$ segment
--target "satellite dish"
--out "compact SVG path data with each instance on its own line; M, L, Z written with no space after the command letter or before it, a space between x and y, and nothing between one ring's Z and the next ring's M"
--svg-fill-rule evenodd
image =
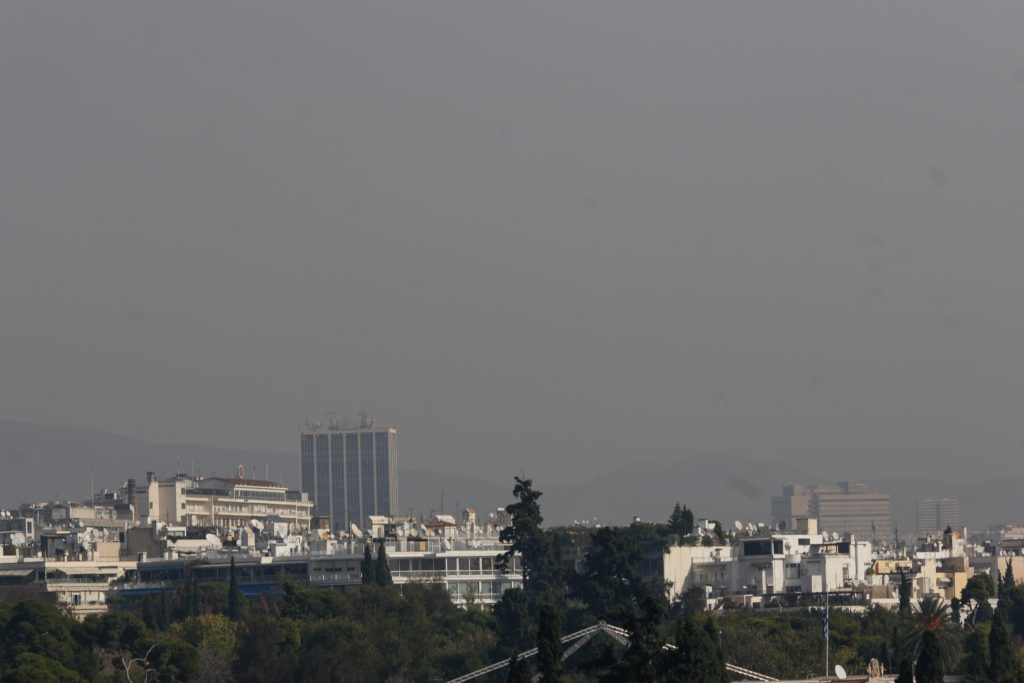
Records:
M781 530L785 530L787 525L787 521L783 520L779 522L778 527Z
M735 521L734 522L734 527L735 527L737 531L742 531L743 527L742 523L738 520L737 520Z
M835 665L835 673L839 680L846 680L847 674L844 668L840 665Z
M350 524L350 529L354 537L358 538L362 538L363 535L360 529L354 524Z
M216 534L209 533L205 535L209 548L215 549L219 549L222 547L222 543L220 539Z

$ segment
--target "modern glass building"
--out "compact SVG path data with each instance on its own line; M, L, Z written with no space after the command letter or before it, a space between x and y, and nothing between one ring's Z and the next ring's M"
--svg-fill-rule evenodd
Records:
M307 492L314 503L314 515L331 520L332 530L347 531L352 523L361 528L367 528L369 515L384 515L394 517L398 515L397 483L397 433L395 429L366 426L352 429L336 428L320 429L316 428L300 433L300 477L302 491Z

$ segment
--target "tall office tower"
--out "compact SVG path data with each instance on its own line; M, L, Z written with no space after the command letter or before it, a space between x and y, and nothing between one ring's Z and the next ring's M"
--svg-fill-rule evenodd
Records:
M783 487L783 496L772 497L772 518L777 522L785 521L792 528L795 518L805 516L817 518L819 531L846 534L854 534L860 539L888 538L891 534L890 494L869 492L865 484L841 481L838 485L806 487L790 484Z
M958 500L947 498L939 499L927 498L917 500L917 531L919 535L943 532L948 526L955 530L959 528L959 507Z
M307 424L305 430L300 433L300 477L302 491L307 492L314 503L314 513L321 518L329 518L333 529L347 531L352 524L365 529L369 515L398 516L397 485L397 433L395 429L374 427L372 420L364 416L358 428L343 428L333 418L324 429L320 423Z

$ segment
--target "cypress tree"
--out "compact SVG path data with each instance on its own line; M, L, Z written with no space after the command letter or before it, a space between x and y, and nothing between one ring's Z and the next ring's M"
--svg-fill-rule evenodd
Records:
M364 547L364 556L361 567L361 576L363 585L372 584L376 584L376 567L371 552L371 543L367 543Z
M187 618L193 616L193 608L194 602L193 597L194 585L190 568L186 567L184 583L184 603L182 611L183 618Z
M546 603L540 608L537 638L538 652L537 656L540 679L543 683L554 683L560 680L562 671L561 620L558 610L551 603Z
M375 571L376 581L379 586L389 586L393 585L392 577L389 566L384 544L382 541L379 545Z
M899 612L902 614L908 614L910 611L912 588L910 581L902 570L900 573L899 598Z
M708 680L720 683L728 683L730 679L725 667L725 660L724 655L720 646L720 640L714 618L709 616L705 619L704 626L704 630L713 648L715 659L713 663L712 675Z
M159 629L161 631L165 631L170 628L171 618L170 599L167 592L162 592L158 605L159 607L157 617Z
M899 674L894 683L914 683L913 678L913 666L911 660L905 655L901 660L899 666Z
M200 612L200 599L197 579L194 572L191 577L191 584L190 599L188 607L188 616L199 616Z
M993 616L991 630L989 637L989 665L988 670L989 678L993 681L1017 681L1020 668L1020 662L1009 632L1003 619L1002 611L997 609Z
M153 596L145 596L142 602L141 617L146 626L152 630L157 630L157 625L154 606L154 600Z
M988 679L988 662L989 652L988 629L985 625L979 625L972 630L966 641L967 662L965 668L965 680L969 683L985 683Z
M922 634L921 649L918 659L915 673L917 683L942 683L944 673L941 654L937 638L933 631L927 630Z
M241 594L238 588L237 573L234 555L230 559L230 573L229 584L228 607L228 616L233 622L239 619L241 611L241 606L240 602Z
M1007 558L1006 569L1002 580L1003 588L1011 588L1016 585L1015 576L1014 578L1012 563L1012 558Z

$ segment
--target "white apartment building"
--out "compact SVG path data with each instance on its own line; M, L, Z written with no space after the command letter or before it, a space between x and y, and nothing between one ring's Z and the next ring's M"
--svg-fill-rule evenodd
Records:
M741 537L728 546L677 546L666 549L661 561L661 577L671 583L669 598L675 600L694 587L703 588L714 596L744 594L762 596L791 593L817 593L840 590L864 583L872 562L870 542L817 533L815 519L806 519L801 522L803 533L778 533Z
M282 519L293 532L309 530L313 505L306 494L288 490L276 482L239 478L195 478L180 474L159 482L153 473L148 473L146 484L138 491L139 517L143 524L159 521L174 525L209 527L227 530L247 529L255 518L262 524L269 524Z

